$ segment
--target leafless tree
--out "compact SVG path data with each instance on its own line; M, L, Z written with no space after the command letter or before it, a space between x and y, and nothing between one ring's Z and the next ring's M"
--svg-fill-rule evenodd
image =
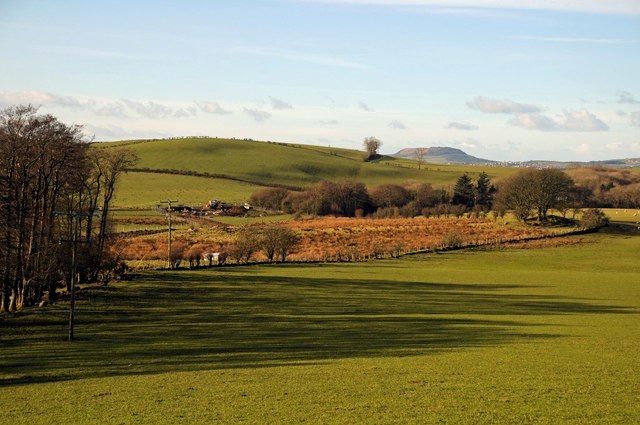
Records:
M281 261L284 262L291 251L298 243L299 239L296 233L292 230L288 228L275 226L267 228L264 232L263 231L261 244L268 261L272 262L279 256Z
M78 273L90 278L90 270L99 268L105 247L105 238L108 232L108 212L118 174L131 163L129 154L113 151L108 154L97 154L98 149L89 146L80 126L67 126L50 115L39 115L36 107L29 106L16 106L0 111L0 230L0 275L2 290L0 294L0 311L16 311L39 301L47 288L50 300L55 300L57 284L64 278L69 282L73 273L69 263L71 246L58 244L59 240L89 240L96 236L97 243L91 246L85 245L79 250ZM99 207L105 212L96 229L92 217ZM91 258L97 258L97 263L93 264ZM79 225L83 231L76 232Z
M421 169L421 165L424 163L424 159L427 154L428 150L428 148L422 147L417 147L419 148L415 148L414 153L416 160L418 164L418 168L419 170Z
M363 146L368 156L364 159L367 161L374 159L378 157L378 152L382 144L382 142L376 137L371 136L365 138L363 142Z
M0 111L0 221L3 230L0 239L0 278L2 282L0 311L15 311L35 302L41 295L44 287L56 280L60 267L56 254L60 250L57 244L60 226L56 212L70 194L78 189L78 180L86 169L85 153L86 149L80 126L66 126L50 115L37 115L37 109L31 106L17 106Z

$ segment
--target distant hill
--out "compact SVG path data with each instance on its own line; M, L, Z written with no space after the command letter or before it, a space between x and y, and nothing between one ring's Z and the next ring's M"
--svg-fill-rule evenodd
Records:
M469 155L460 149L448 147L431 147L427 148L422 148L427 150L424 160L425 163L439 164L482 165L491 165L495 166L499 165L507 167L530 168L552 168L563 169L587 167L630 168L640 168L640 158L636 158L616 159L584 162L576 161L561 161L539 160L517 161L497 161L479 158ZM417 148L404 148L392 155L399 158L416 159L415 153Z
M495 164L495 161L479 158L469 155L460 149L448 147L430 147L421 149L426 149L426 154L424 160L425 163L446 164L467 164L482 165ZM404 148L391 156L410 159L416 159L416 150L422 148Z
M508 166L512 166L536 168L556 168L560 169L577 168L589 167L596 168L600 167L613 168L640 168L640 158L627 158L625 159L617 159L597 161L580 162L578 161L559 161L537 160L533 160L521 162L504 162L503 165Z

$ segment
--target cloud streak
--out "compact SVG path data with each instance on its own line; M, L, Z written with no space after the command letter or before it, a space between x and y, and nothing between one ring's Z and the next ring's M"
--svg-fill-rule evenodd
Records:
M618 97L617 103L624 104L640 104L640 101L636 99L635 98L631 93L624 91L620 91L616 94Z
M361 101L359 102L358 103L358 107L363 110L369 112L373 111L373 109L369 106L363 102Z
M271 114L265 111L260 110L256 108L250 108L244 107L243 109L245 113L255 120L256 122L261 123L265 121L271 117Z
M529 113L537 113L541 111L541 108L535 105L524 104L505 99L494 99L482 96L479 96L471 101L467 102L467 106L472 109L478 110L485 113L489 113L512 114L516 113L520 114Z
M100 116L109 116L121 118L127 117L125 105L120 102L105 102L92 99L84 101L72 96L67 96L41 91L23 91L19 92L0 92L0 106L9 106L19 104L30 104L38 106L68 108L78 110L88 111Z
M196 104L201 111L208 114L225 115L232 114L232 111L226 109L221 106L216 102L210 101L205 101L201 102L196 102Z
M321 3L371 5L414 7L441 7L449 9L461 8L466 9L495 9L518 10L542 10L564 12L573 12L607 14L640 14L640 3L635 0L566 0L562 1L544 0L520 0L516 1L510 0L309 0Z
M399 130L403 130L407 129L406 125L400 121L399 120L395 120L391 122L390 121L389 126L390 128Z
M270 96L269 98L272 108L278 110L290 110L294 109L292 105L281 99L276 98Z
M512 36L511 39L546 42L567 43L599 44L620 44L637 43L637 40L612 39L604 38L598 38L576 37L556 37L534 36Z
M155 102L151 101L143 102L136 101L124 98L121 98L122 102L130 109L134 110L137 114L143 117L153 119L158 119L165 118L173 114L173 110L165 105Z
M467 123L454 122L450 122L445 128L449 129L453 129L465 131L473 131L478 130L478 126Z
M609 128L607 124L585 109L579 110L563 110L561 115L554 118L542 114L542 108L535 105L519 103L506 99L496 99L480 96L471 101L467 102L468 107L485 113L496 114L505 114L514 116L508 121L509 124L529 130L535 130L549 132L565 131L576 132L592 132L607 131Z

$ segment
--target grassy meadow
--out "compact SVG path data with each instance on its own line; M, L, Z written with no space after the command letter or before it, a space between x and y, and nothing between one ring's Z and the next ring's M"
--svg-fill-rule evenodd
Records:
M142 172L128 172L123 174L118 182L118 187L113 202L114 208L142 209L149 209L157 205L164 199L173 199L178 200L180 204L199 206L212 199L219 199L231 203L242 203L247 201L253 192L257 191L261 186L225 179L193 176Z
M19 317L0 316L0 395L3 417L13 424L86 423L313 423L588 424L627 424L640 422L640 234L616 225L603 233L578 237L580 244L540 249L469 250L363 263L224 267L219 269L145 272L134 280L79 292L77 342L64 342L67 307L64 302L49 308L28 310Z
M361 181L371 187L386 183L428 182L436 186L453 185L458 177L465 172L475 176L483 171L496 178L511 173L514 169L503 167L486 167L466 165L425 164L419 171L416 161L389 157L373 162L363 162L364 153L360 151L316 146L213 138L185 138L166 140L130 141L96 144L95 148L106 149L115 146L125 146L135 151L141 159L135 168L170 169L222 175L262 184L280 184L301 187L323 180L336 180L353 179ZM121 196L130 197L129 193ZM121 185L126 188L131 186Z

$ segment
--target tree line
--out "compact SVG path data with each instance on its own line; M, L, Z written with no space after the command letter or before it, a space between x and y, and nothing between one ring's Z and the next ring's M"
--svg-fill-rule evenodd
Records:
M295 214L347 216L398 217L457 215L472 212L480 214L493 210L498 216L510 209L520 221L532 220L547 221L550 210L558 210L564 217L569 210L590 207L603 207L598 198L589 188L576 185L569 175L560 170L552 169L524 169L504 178L494 185L487 173L481 172L475 180L467 174L461 175L451 189L435 188L429 183L403 185L386 183L370 189L360 182L349 180L334 182L322 181L298 192L281 188L264 188L254 192L250 198L250 203L258 207ZM636 207L640 205L628 201L627 206Z
M63 124L51 115L40 115L34 106L15 106L0 111L0 230L0 276L1 282L0 311L17 311L40 302L46 294L50 301L55 301L59 287L70 286L72 271L70 260L74 243L78 251L76 272L80 282L103 279L114 266L114 259L109 257L106 249L110 232L109 211L118 177L123 170L134 165L137 159L133 151L122 148L91 149L81 126Z
M293 214L330 215L351 217L371 215L375 217L403 216L412 217L419 215L439 215L442 210L448 213L463 213L471 209L487 211L492 207L495 189L486 173L481 173L475 181L466 174L461 176L452 191L441 188L435 188L429 183L407 185L391 184L383 184L369 190L363 183L351 180L335 182L322 181L301 191L294 191L281 188L263 188L253 193L249 202L253 205L267 209L282 211Z

